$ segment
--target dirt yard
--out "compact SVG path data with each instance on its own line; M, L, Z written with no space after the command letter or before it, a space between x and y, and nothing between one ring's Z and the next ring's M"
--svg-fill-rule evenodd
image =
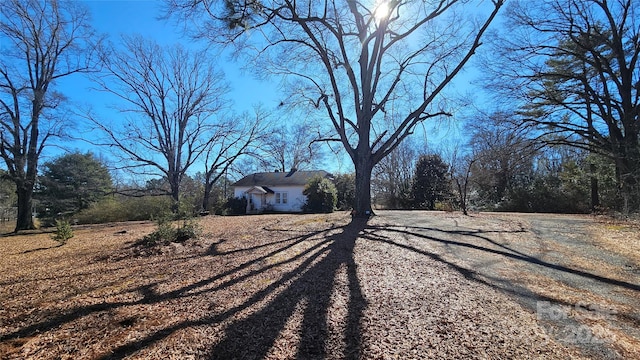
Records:
M197 240L166 246L156 251L143 251L132 244L154 229L153 223L125 223L75 228L75 237L62 247L50 239L50 232L0 237L0 359L449 359L453 358L582 359L640 359L640 228L590 217L508 214L478 214L468 217L453 213L383 211L368 222L352 222L344 212L327 215L266 215L246 217L206 217L198 219L204 234Z

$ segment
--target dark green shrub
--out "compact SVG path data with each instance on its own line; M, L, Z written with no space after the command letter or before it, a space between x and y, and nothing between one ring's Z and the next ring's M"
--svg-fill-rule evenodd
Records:
M309 181L302 193L307 196L307 201L303 207L303 211L313 213L329 213L334 211L337 203L337 191L335 185L328 179L319 177L315 177Z
M530 183L523 186L518 186L508 191L507 196L497 209L501 211L534 212L561 213L586 213L590 212L589 196L585 187L569 186L574 184L568 183L564 183L559 177L548 175L534 178Z
M334 180L334 184L337 190L337 208L340 210L348 210L352 209L355 202L355 173L349 174L339 174L335 176Z
M138 243L141 245L149 246L162 245L166 245L174 240L176 231L167 217L164 217L157 221L157 226L156 230L149 234L143 237L143 239Z
M243 198L235 197L229 197L226 203L223 211L223 215L238 215L245 214L247 205L247 199Z
M201 229L197 223L193 220L183 220L182 225L177 228L175 234L173 242L183 242L192 239L198 238L201 234Z

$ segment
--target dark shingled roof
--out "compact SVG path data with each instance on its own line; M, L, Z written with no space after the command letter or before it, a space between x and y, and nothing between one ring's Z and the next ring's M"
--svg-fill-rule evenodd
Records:
M324 177L330 177L329 173L323 170L309 171L296 171L295 170L288 172L268 172L256 173L246 176L233 184L231 186L291 186L306 185L310 179L317 176Z

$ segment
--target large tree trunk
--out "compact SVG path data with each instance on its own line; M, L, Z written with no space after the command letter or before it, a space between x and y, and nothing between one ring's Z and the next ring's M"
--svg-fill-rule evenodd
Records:
M180 197L180 181L177 174L171 174L170 177L170 184L172 203L171 208L172 214L177 215L181 215L179 213Z
M30 230L35 228L32 213L32 202L33 186L29 186L28 184L17 184L17 216L15 232L17 232L20 230Z
M469 214L468 213L466 201L467 192L466 187L467 187L466 182L466 180L464 186L461 184L460 179L456 178L455 181L458 189L459 195L460 206L462 211L465 216Z
M371 205L371 178L373 163L370 154L364 153L364 154L358 152L355 165L356 178L355 185L355 193L354 216L359 217L370 217L373 213Z
M33 191L36 181L39 156L39 119L40 113L43 107L42 105L44 96L42 92L34 91L34 99L32 102L31 127L26 156L15 154L14 158L21 158L21 160L16 162L19 168L16 184L17 202L17 214L16 227L15 231L35 229L32 212Z
M210 211L210 203L211 191L211 187L208 181L208 179L204 187L204 192L203 196L202 209L204 211Z

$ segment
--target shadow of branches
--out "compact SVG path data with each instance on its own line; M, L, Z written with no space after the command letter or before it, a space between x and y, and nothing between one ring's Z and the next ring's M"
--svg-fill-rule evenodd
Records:
M280 279L254 294L243 304L227 309L222 313L194 320L184 321L151 333L144 337L116 347L101 358L123 358L180 330L188 327L224 321L259 302L276 290L302 273L318 259L333 251L334 236L323 238L324 234L337 230L331 229L303 232L299 235L280 240L268 242L261 245L227 251L219 251L214 248L221 243L214 243L203 256L207 257L219 258L235 256L242 251L249 254L246 261L235 264L231 267L223 269L216 274L169 291L157 291L161 284L153 281L128 290L128 292L137 294L137 299L128 301L113 301L107 300L97 303L81 306L76 306L53 313L49 310L34 309L35 313L42 312L41 320L29 323L28 317L16 318L11 322L28 323L0 335L0 342L10 342L37 334L48 332L83 318L99 313L112 313L125 308L143 305L162 304L171 302L181 298L192 299L202 295L206 296L240 283L268 271L297 261L302 262L294 270L284 274ZM268 261L294 247L309 241L314 238L313 244L290 256L280 256L279 261ZM80 272L85 277L97 276L87 272ZM256 254L256 250L270 249L268 251ZM171 266L180 266L176 262ZM69 275L60 274L63 278ZM126 270L125 266L118 269ZM351 245L356 240L352 238ZM182 260L190 258L185 256ZM118 262L126 260L121 258Z
M261 228L263 239L244 242L232 237L214 240L200 252L165 258L158 256L141 259L118 259L111 270L131 277L132 286L125 286L113 296L76 302L72 296L64 299L74 305L59 311L33 309L33 313L43 312L34 322L27 315L13 320L14 326L0 334L0 344L15 342L21 339L85 325L88 318L105 319L118 328L103 339L90 339L90 346L100 343L100 349L90 357L98 359L119 359L145 355L154 348L170 338L180 338L196 332L199 343L184 345L198 358L221 359L253 359L276 358L319 359L329 358L358 359L369 356L365 314L375 301L368 305L364 288L377 288L361 278L363 268L387 265L375 259L362 263L360 253L363 248L374 257L384 249L395 249L390 261L403 262L402 252L430 260L419 266L439 264L475 286L488 287L520 297L570 305L550 296L541 295L458 261L430 245L480 252L499 262L506 259L584 278L633 291L640 290L637 284L546 261L515 247L495 240L497 235L526 232L522 230L454 230L424 225L383 224L377 220L370 222L358 218L343 226L324 224L306 229ZM151 320L157 312L182 312L179 316ZM166 272L166 276L152 276L154 270L144 266L154 266ZM78 276L100 278L84 269L80 269ZM119 278L103 286L118 286L124 279ZM437 296L439 289L428 289L429 296ZM101 288L88 288L86 292L99 292ZM185 272L179 279L172 278L181 271ZM414 265L401 263L394 268ZM412 274L422 275L421 268ZM50 281L55 281L46 277L35 278ZM64 280L73 283L73 277ZM106 258L96 261L108 262ZM403 273L393 276L408 276Z

